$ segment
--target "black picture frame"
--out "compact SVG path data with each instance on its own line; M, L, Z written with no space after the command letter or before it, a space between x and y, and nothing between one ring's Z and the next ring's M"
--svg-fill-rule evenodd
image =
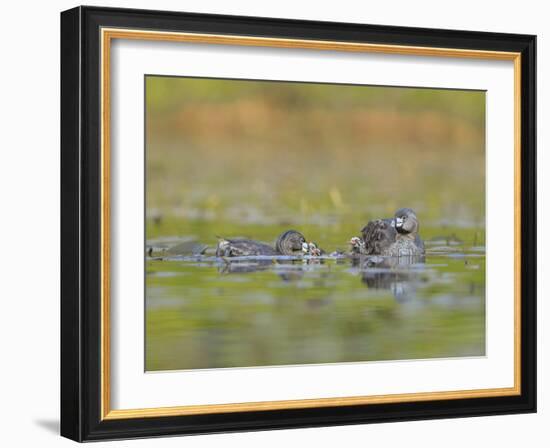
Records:
M536 115L536 36L526 35L324 22L92 7L78 7L61 13L61 343L61 435L79 441L306 427L536 412ZM101 235L100 134L100 31L102 27L299 39L513 52L521 53L521 356L521 394L511 396L311 408L108 420L101 419L101 318L101 266L100 239Z

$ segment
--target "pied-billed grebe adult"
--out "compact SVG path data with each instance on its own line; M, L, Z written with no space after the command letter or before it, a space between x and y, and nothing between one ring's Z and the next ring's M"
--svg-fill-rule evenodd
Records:
M425 254L424 244L419 235L419 224L418 219L414 211L409 208L402 208L397 211L393 219L379 219L371 221L361 230L362 238L355 237L350 240L352 254L378 255L387 256L416 256Z
M402 208L397 211L395 215L395 228L397 231L396 241L390 251L397 252L393 255L406 255L410 256L423 255L425 254L425 248L424 243L420 237L419 232L419 222L415 212L409 208Z
M277 255L296 256L305 254L316 255L315 250L307 243L305 238L300 232L293 230L287 230L280 235L277 239L274 247L262 242L243 238L233 239L219 239L216 255L220 257L259 256L273 256Z

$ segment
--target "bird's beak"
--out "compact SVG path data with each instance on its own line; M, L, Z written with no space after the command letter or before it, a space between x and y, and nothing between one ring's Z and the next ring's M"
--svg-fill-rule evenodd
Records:
M401 218L396 218L395 221L395 227L397 228L401 228L403 225L403 219Z

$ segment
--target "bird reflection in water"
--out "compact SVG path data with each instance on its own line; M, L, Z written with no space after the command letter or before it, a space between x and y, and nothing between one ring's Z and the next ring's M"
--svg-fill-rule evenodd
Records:
M371 289L380 290L390 290L398 302L405 302L412 299L416 296L416 291L421 278L421 270L417 267L425 263L425 256L420 256L383 257L379 256L361 256L352 258L352 266L360 272L361 280L364 285Z
M304 259L287 258L245 259L223 259L223 263L218 266L220 274L239 274L273 270L282 281L289 283L302 280L307 273L313 271L319 273L319 267L326 264L328 259L338 264L350 263L353 270L359 273L362 284L373 290L389 290L397 301L402 303L413 299L416 295L416 291L421 281L423 272L421 268L425 261L425 256L404 256L398 257L362 256L342 257L331 259L315 257ZM322 282L331 273L322 271L315 280Z
M253 258L247 259L229 258L222 258L222 263L218 265L218 272L221 274L230 274L251 273L270 270L274 270L283 281L289 282L301 279L307 271L311 270L315 266L326 263L324 259L314 257L308 258L287 258L279 257L277 258Z

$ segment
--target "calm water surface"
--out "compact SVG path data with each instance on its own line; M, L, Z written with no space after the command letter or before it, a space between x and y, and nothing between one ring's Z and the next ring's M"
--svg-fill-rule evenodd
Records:
M240 259L229 263L213 256L190 256L169 254L165 249L179 242L168 238L148 241L154 252L146 261L146 370L192 369L412 359L443 357L479 356L485 355L485 247L437 237L428 242L425 260L335 257L295 260L283 257L278 259Z
M478 356L485 354L485 92L470 91L178 78L148 76L146 80L146 246L153 251L146 259L146 368L150 370L191 369ZM402 263L330 258L319 260L241 260L229 264L212 256L190 258L173 248L190 239L215 246L217 235L227 238L241 236L272 243L282 231L295 228L328 252L348 249L346 244L370 219L392 217L401 206L415 209L428 250L424 262Z

